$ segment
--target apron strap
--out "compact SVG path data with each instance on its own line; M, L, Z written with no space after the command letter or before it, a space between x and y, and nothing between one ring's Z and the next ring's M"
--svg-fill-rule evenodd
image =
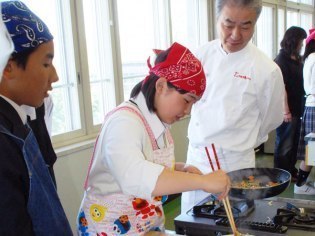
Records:
M15 136L6 128L2 125L0 123L0 132L5 134L13 138L17 144L21 147L23 147L24 143L24 140L20 138Z
M150 138L153 150L157 150L159 148L156 142L153 132L148 123L142 114L137 109L132 106L129 106L126 105L118 107L107 114L104 120L104 122L97 137L94 147L91 159L89 163L87 175L84 184L84 189L87 190L88 180L89 175L91 170L94 159L95 150L99 137L101 131L105 123L111 115L119 111L125 110L123 111L128 111L136 115L140 118L143 123ZM167 128L168 133L169 134L167 135L171 137L170 132L169 132ZM173 139L171 138L172 143L173 141Z
M27 210L33 223L33 229L36 235L43 235L44 232L52 232L52 229L56 235L73 235L66 215L62 206L50 173L40 150L35 136L31 128L27 124L24 126L30 130L25 140L15 136L7 129L4 126L0 125L0 132L10 137L20 148L29 174L29 179L30 183L29 188L29 193L27 205ZM42 213L44 212L49 212L49 216Z

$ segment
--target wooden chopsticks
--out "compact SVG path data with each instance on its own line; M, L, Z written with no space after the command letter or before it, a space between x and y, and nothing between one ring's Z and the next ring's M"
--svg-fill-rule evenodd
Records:
M234 219L233 214L230 203L229 198L227 195L222 201L227 215L229 221L234 235L240 235L240 234L237 230ZM212 148L215 158L218 171L220 169L221 169L214 144L211 144ZM205 147L205 148L207 155L212 171L214 171L215 170L207 147Z
M230 202L228 197L227 197L223 199L222 200L222 201L224 205L225 210L233 232L233 234L238 236L239 234L239 232L237 230L234 219L232 210L231 209Z

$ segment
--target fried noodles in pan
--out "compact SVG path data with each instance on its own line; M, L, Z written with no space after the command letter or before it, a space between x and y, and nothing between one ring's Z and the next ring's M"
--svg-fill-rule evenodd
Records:
M232 182L232 188L243 189L257 189L269 187L273 187L281 184L280 182L266 181L262 181L258 179L255 179L255 176L251 175L249 176L242 179L244 180L240 181Z

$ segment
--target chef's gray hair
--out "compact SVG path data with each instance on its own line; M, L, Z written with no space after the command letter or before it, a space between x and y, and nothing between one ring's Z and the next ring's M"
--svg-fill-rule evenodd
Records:
M256 20L258 19L262 10L262 0L216 0L216 18L218 19L224 6L229 5L237 6L238 7L253 8L256 12L256 16L257 16Z

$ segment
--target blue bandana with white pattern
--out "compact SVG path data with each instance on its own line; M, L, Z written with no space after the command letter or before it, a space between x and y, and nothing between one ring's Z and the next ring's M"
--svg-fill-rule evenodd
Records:
M2 6L2 18L11 37L14 44L14 52L18 53L37 47L43 43L47 42L53 39L53 37L45 23L26 6L23 2L19 1L5 1L1 2Z

